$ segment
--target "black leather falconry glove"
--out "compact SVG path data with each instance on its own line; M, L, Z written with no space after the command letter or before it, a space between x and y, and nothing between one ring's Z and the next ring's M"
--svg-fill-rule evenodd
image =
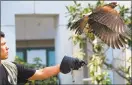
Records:
M77 58L70 57L66 56L64 56L64 58L62 60L60 67L60 71L65 74L70 72L72 70L70 69L77 70L80 68L82 68L80 67L88 64L84 61L82 60L80 60Z

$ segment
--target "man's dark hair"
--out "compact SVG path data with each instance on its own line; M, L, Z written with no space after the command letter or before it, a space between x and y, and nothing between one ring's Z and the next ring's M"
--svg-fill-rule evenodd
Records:
M0 35L1 37L5 37L5 36L4 32L0 31Z

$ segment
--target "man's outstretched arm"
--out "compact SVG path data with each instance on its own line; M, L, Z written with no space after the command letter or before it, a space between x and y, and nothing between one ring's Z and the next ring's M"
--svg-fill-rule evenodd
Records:
M36 70L36 71L34 75L27 80L41 80L46 79L53 76L59 74L57 73L61 72L65 74L69 73L71 70L71 69L76 70L77 70L82 66L87 65L87 63L82 60L80 60L77 58L70 57L66 56L64 56L64 58L62 60L60 65L53 66L42 68L44 69Z
M36 71L34 75L27 80L43 80L58 74L60 71L60 65L56 65L56 66L45 67L45 68L37 70Z

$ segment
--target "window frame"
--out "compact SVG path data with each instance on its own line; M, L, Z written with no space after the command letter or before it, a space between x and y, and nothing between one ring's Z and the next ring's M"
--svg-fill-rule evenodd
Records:
M24 54L23 53L24 57L24 61L27 62L27 50L31 50L44 49L46 50L46 66L50 66L48 65L49 61L48 63L49 59L48 54L50 51L55 51L55 48L53 47L27 47L23 48L16 48L16 52L23 52ZM17 55L16 54L16 56L17 56Z

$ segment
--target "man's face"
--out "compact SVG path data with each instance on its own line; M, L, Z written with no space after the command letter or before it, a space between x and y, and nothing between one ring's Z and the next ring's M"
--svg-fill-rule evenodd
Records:
M6 44L6 41L4 37L1 37L1 51L0 55L1 53L0 59L3 60L8 58L8 48Z

